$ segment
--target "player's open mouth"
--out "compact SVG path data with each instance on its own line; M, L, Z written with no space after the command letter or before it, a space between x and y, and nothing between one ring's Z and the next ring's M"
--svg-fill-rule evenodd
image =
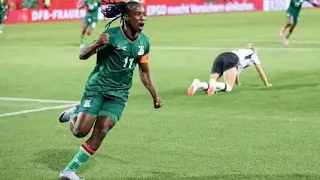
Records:
M142 23L139 23L139 27L142 28L143 28L143 27L145 23L144 22L140 22Z

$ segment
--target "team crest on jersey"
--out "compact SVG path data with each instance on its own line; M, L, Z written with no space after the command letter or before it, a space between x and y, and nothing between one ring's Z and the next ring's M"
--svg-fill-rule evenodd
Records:
M91 107L91 100L85 100L83 107Z
M144 53L144 46L139 46L138 56L139 55L143 55Z

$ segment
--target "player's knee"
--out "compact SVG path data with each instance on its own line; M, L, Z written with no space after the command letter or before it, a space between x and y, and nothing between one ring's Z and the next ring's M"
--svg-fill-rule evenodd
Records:
M80 130L76 128L72 130L73 135L78 138L82 138L86 136L89 132L85 131L80 131Z
M91 35L91 31L87 31L86 35L87 33L87 36L90 36Z
M226 83L226 87L225 92L231 92L233 88L233 87L227 84Z

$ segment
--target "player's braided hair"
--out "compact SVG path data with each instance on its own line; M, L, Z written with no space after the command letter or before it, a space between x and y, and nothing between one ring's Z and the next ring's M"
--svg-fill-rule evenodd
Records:
M120 22L125 23L126 17L130 11L131 11L141 5L139 4L141 3L134 1L130 1L126 2L122 1L121 2L117 2L114 0L102 0L101 3L101 4L105 6L101 11L105 18L114 18L105 26L107 30L113 22L120 18Z

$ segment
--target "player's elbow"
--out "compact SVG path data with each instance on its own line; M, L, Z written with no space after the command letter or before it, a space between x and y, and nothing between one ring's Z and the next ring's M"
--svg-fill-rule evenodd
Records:
M87 58L89 57L84 54L80 54L79 57L80 60L84 60L89 59Z

